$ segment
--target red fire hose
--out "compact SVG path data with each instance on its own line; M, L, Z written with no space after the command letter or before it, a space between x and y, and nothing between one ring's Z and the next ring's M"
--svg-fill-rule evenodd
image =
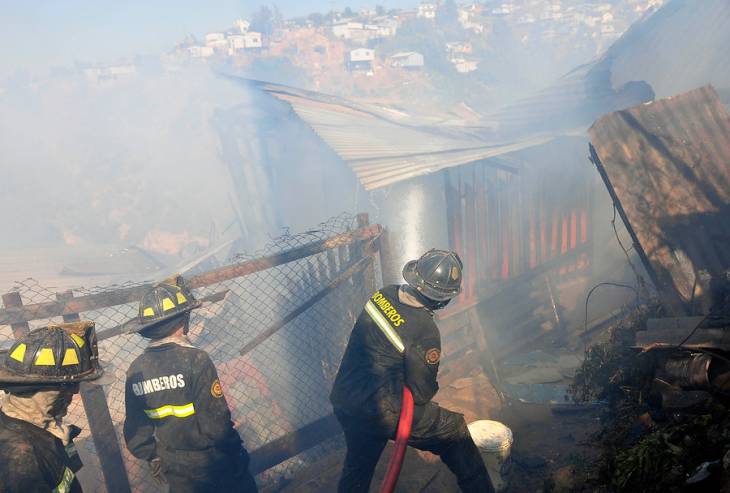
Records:
M414 403L412 394L409 388L404 385L403 390L402 407L395 438L394 452L392 456L384 479L380 489L380 493L392 493L395 488L401 469L407 447L407 443L410 436L413 414Z

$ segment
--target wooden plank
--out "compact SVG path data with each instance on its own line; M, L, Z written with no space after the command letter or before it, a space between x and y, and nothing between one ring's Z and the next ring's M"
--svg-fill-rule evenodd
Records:
M341 234L277 254L224 267L195 276L187 280L188 287L197 288L247 275L303 258L311 256L333 248L346 246L361 241L370 240L378 237L382 229L378 225L374 225L351 232Z
M70 289L66 291L62 292L56 294L56 297L59 302L65 303L73 298L73 293ZM64 313L62 316L64 322L72 322L81 321L80 317L78 313Z
M730 327L730 318L715 317L711 316L692 316L688 317L651 318L647 320L647 330L652 330L676 328L683 328L689 331L693 329L705 318L707 319L702 323L702 328L715 328Z
M363 286L367 286L367 292L374 288L374 283L372 280L374 277L374 273L373 264L371 263L366 270L360 272L353 276L353 281L356 285ZM356 258L364 258L367 254L366 250L368 247L365 242L360 242L350 246L349 256L351 259ZM364 228L369 226L369 219L368 214L357 214L357 224L359 228Z
M118 440L110 414L106 397L102 387L92 382L81 385L80 391L82 402L84 406L91 433L100 463L107 491L111 493L126 493L131 491L127 474ZM66 302L73 298L72 290L68 290L55 295L60 302ZM67 313L62 316L65 323L79 321L80 317L78 313Z
M685 335L695 328L705 317L703 316L694 316L692 317L682 317L660 318L651 318L647 320L646 327L647 331L660 330L671 330L673 329L686 330Z
M283 318L262 332L241 349L240 354L245 355L251 351L312 306L318 301L323 298L328 294L336 287L362 271L372 264L373 260L371 257L365 257L352 264L335 278L328 285L313 296L304 303L289 313Z
M128 477L104 391L102 387L91 382L84 382L81 386L81 395L96 451L99 458L107 490L110 493L131 493Z
M256 475L281 463L305 451L342 432L339 423L334 415L329 415L271 442L253 451L250 456L250 464L249 469L252 474Z
M659 329L640 331L636 332L636 346L643 347L653 344L676 345L680 344L690 333L694 327L683 326L683 327L667 327ZM720 348L730 348L730 330L699 328L695 332L685 344L687 346L702 346Z
M129 288L124 288L104 293L79 297L66 301L47 302L23 306L18 308L13 307L0 310L0 325L5 325L25 322L33 320L61 316L65 313L77 313L138 301L145 292L150 288L150 284Z
M11 292L2 295L3 304L6 310L19 309L23 308L22 300L19 292ZM25 321L19 321L14 323L10 323L13 334L16 340L29 332L29 324ZM4 323L0 322L0 325L7 325L7 322Z
M343 247L356 242L375 239L381 234L381 227L376 224L351 232L341 234L290 250L273 255L228 266L188 278L187 285L193 289L254 273L319 253L334 248ZM48 302L29 305L12 305L12 299L8 298L9 303L4 300L7 295L3 295L5 309L0 310L0 325L18 325L33 320L60 316L66 313L78 313L123 304L137 302L153 284L146 284L129 288L125 288L103 293L78 297L65 301Z

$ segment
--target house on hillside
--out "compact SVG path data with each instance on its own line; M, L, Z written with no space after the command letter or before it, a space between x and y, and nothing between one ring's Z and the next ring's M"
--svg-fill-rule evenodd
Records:
M334 36L341 39L349 40L357 44L365 44L370 40L382 37L381 33L389 33L391 29L381 29L380 25L372 24L367 24L360 22L347 21L345 22L334 24L331 29Z
M249 49L254 49L263 47L262 37L262 33L258 32L249 31L243 35L244 37L244 48Z
M388 17L382 17L374 19L374 23L378 29L378 37L383 38L394 37L396 34L399 26L399 22L396 18Z
M227 41L224 33L215 32L213 33L209 33L205 35L205 46L217 51L228 50L228 41Z
M459 73L468 73L477 70L479 61L475 60L472 60L459 57L449 59Z
M373 49L363 48L358 48L349 52L347 66L349 71L360 71L371 72L373 69L373 63L375 59L375 54Z
M225 38L225 34L221 32L210 32L212 33L207 33L205 36L205 41L206 45L208 45L215 42L224 40Z
M372 39L376 39L380 37L379 32L379 26L372 24L364 24L362 28L363 29L351 31L351 36L350 40L354 43L363 45Z
M412 52L402 52L394 54L390 58L390 66L413 70L417 70L423 68L424 64L424 57L422 53Z
M417 15L419 18L430 19L432 20L436 18L437 6L433 3L421 3L418 8L418 13Z
M396 20L401 24L407 21L412 20L418 17L418 10L414 9L410 10L402 10L398 11L395 15Z
M245 36L241 34L233 34L235 35L230 35L226 38L228 42L229 46L229 54L232 54L237 51L241 50L245 48Z
M473 51L473 47L471 43L467 42L449 42L445 44L450 57L455 57L458 55L467 54L471 54Z
M504 3L496 7L491 10L491 14L495 16L508 16L513 14L515 9L515 5L510 3Z
M349 40L352 36L352 32L358 30L362 30L364 26L363 23L350 21L339 22L332 25L331 30L333 35L338 38L343 39Z
M483 6L478 4L472 4L470 5L460 6L458 10L458 19L463 29L472 31L476 33L482 33L486 29L482 19Z
M187 48L187 51L190 57L195 58L208 58L214 54L214 48L207 46L203 46L195 45Z
M239 51L244 50L257 49L262 47L262 37L261 33L255 32L247 32L244 34L239 34L229 35L226 39L228 46L228 51L229 55L232 55Z

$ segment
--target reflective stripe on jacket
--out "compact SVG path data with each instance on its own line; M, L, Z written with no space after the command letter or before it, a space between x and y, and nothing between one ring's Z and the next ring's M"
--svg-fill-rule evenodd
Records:
M374 293L366 303L354 326L334 383L330 398L335 409L352 416L367 416L380 415L386 412L399 413L403 385L407 384L413 393L415 404L420 405L429 402L438 390L437 376L441 349L440 334L431 312L424 308L414 307L400 302L398 295L399 285L389 285Z
M59 438L30 423L10 417L0 412L0 473L0 491L4 493L20 493L48 491L55 493L78 493L82 490L73 470L80 468L80 461L75 466Z
M200 461L211 460L231 454L238 455L242 449L242 442L231 420L231 415L220 385L215 367L207 353L197 348L172 343L148 347L129 367L125 391L126 417L124 425L124 436L130 452L138 458L147 460L164 455L164 451L199 452Z

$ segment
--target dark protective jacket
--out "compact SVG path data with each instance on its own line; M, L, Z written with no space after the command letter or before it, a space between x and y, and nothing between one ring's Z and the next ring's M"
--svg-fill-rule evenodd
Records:
M343 412L351 416L381 416L385 413L400 413L403 383L407 384L411 390L416 405L423 405L430 401L438 390L437 376L441 349L440 335L433 318L433 313L425 308L417 308L400 302L398 298L399 285L389 285L373 294L355 323L330 396L331 401L336 411ZM390 331L397 333L394 338ZM399 348L399 339L403 345Z
M171 343L147 348L131 365L128 371L125 391L126 415L124 426L124 436L129 450L135 457L148 461L159 456L170 473L189 473L199 477L230 472L232 465L240 464L241 455L245 460L243 465L247 466L248 458L241 439L231 421L231 415L213 363L205 351L192 347Z
M10 417L0 411L0 493L55 492L63 493L68 492L76 493L83 491L74 474L82 467L72 442L65 448L60 439L48 432L28 422Z

